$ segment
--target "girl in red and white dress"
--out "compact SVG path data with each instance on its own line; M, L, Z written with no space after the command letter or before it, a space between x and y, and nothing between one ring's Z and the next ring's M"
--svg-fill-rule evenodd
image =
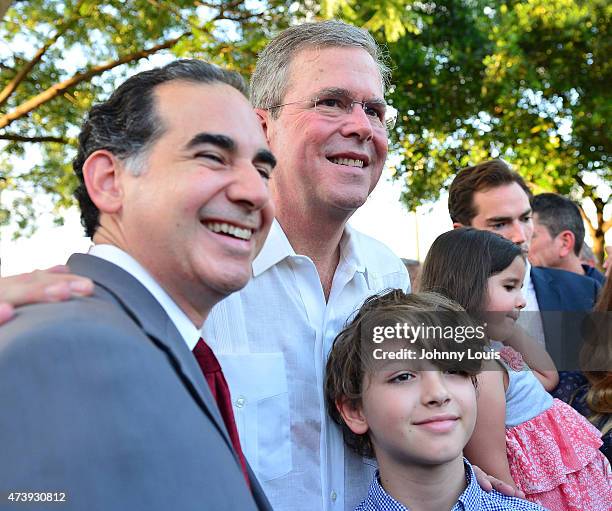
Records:
M516 486L525 493L527 499L553 511L612 511L612 476L609 463L599 448L602 444L600 432L585 418L564 402L552 398L546 390L552 390L558 382L558 375L553 363L544 349L516 324L520 310L526 305L521 290L527 266L519 246L489 231L461 228L441 235L433 244L424 263L420 290L439 292L458 302L469 312L485 321L489 337L503 343L497 353L500 360L492 360L478 378L478 416L475 431L464 452L468 459L490 474Z

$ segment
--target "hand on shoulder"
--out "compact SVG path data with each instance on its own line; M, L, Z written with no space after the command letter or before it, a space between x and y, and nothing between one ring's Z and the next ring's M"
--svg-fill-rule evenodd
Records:
M76 296L84 296L92 294L94 287L93 282L89 279L71 274L67 266L59 265L45 270L37 270L30 273L8 277L0 278L0 324L5 323L14 315L14 308L21 305L35 303L54 302L66 300Z
M479 485L484 491L489 492L494 489L503 494L510 497L525 498L525 494L517 488L486 473L476 465L472 465L473 470Z

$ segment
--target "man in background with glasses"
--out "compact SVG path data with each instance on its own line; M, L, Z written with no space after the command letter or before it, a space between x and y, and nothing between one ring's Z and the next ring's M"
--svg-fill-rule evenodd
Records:
M323 394L323 381L326 358L336 335L365 298L386 288L411 289L403 262L383 244L346 226L351 215L363 205L380 178L387 154L388 129L394 125L394 110L384 102L385 87L389 74L376 43L368 32L335 20L292 27L275 37L261 54L251 81L251 98L277 162L270 188L277 216L262 251L253 264L253 278L244 290L214 308L204 328L204 336L218 355L230 386L242 447L275 511L354 509L366 491L372 476L372 464L344 449L341 431L327 420Z

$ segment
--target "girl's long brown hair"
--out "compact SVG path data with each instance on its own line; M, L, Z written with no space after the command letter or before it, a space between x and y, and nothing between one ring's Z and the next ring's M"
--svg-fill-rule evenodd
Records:
M469 227L462 227L442 234L433 243L424 261L419 291L435 292L444 295L458 303L470 313L476 315L486 310L487 285L490 277L503 271L518 257L523 255L519 246L495 233L484 230L479 230Z

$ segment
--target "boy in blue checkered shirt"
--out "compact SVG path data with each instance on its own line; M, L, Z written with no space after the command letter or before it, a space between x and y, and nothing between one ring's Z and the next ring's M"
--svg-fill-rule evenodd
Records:
M428 293L407 295L399 289L369 298L352 321L336 338L327 363L325 390L328 411L335 422L341 426L346 444L360 455L376 458L378 469L366 497L355 511L423 511L466 510L501 511L543 510L541 506L496 492L486 493L479 487L471 466L461 453L476 425L476 377L486 356L495 356L486 350L484 330L470 319L460 306L440 295Z

